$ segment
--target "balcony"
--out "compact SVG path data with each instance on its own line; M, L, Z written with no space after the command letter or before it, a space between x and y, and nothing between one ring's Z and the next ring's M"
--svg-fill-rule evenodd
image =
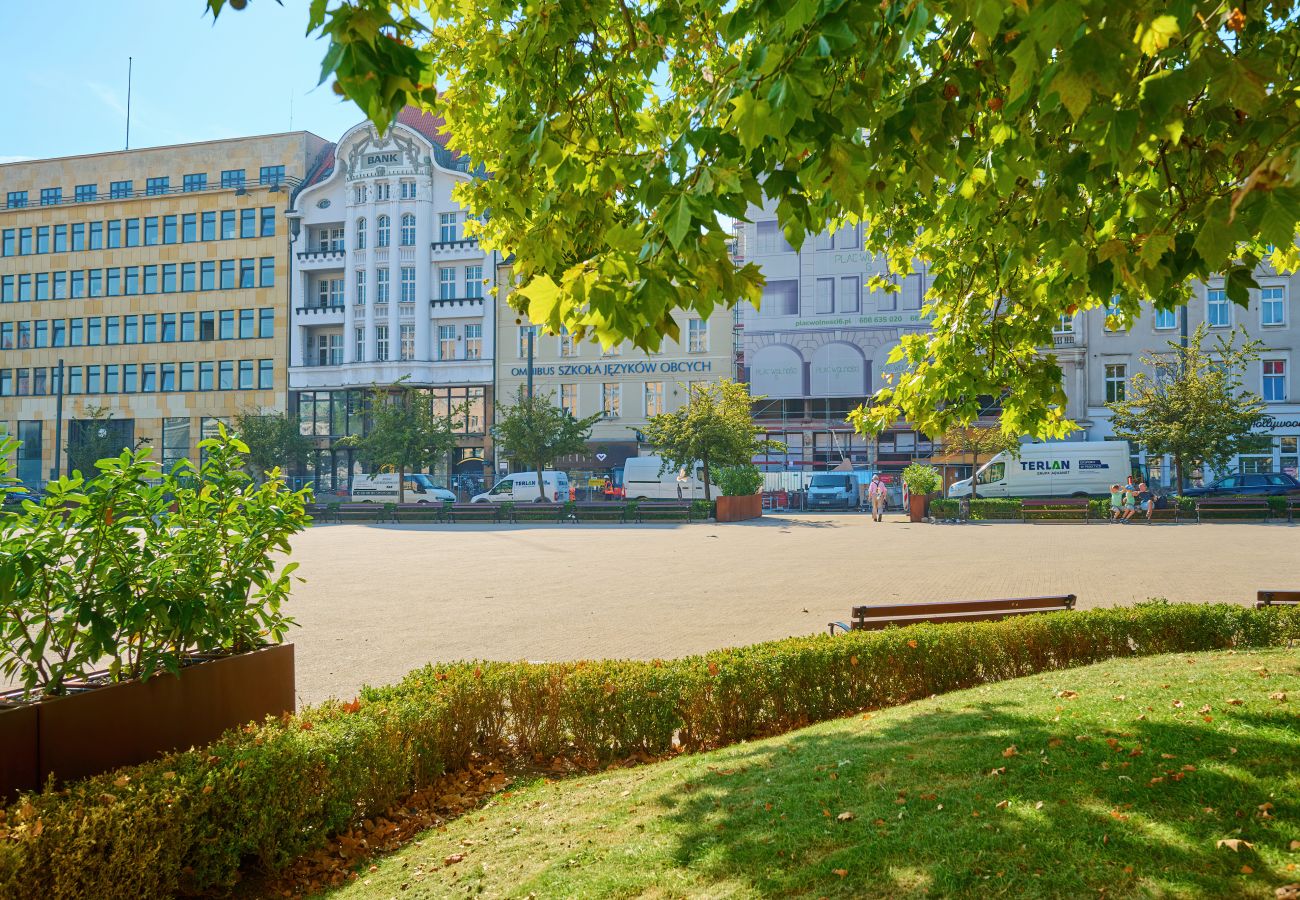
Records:
M476 257L482 255L477 238L468 238L459 240L442 242L432 242L431 247L432 255L436 258L463 257Z
M310 325L323 325L342 324L344 320L344 308L342 304L336 305L312 305L296 307L293 312L299 324Z
M1065 333L1063 332L1053 332L1053 347L1073 347L1076 343L1076 335L1072 332Z
M344 249L330 250L324 250L317 249L297 253L299 268L303 271L314 271L343 268L345 261L345 253Z
M435 298L430 300L430 307L434 316L453 316L457 317L480 316L484 314L485 309L483 297L465 297L461 298Z
M415 251L414 247L399 247L398 251L399 257L399 262L406 263L411 263L415 262Z
M414 318L415 312L415 303L411 302L400 302L398 305L399 313L399 317L403 319Z

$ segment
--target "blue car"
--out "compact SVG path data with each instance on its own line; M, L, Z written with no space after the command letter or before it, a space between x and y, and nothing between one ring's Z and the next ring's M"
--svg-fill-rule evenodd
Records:
M1190 497L1237 496L1277 496L1300 492L1300 483L1293 477L1284 473L1252 473L1227 475L1203 487L1186 489L1183 494Z

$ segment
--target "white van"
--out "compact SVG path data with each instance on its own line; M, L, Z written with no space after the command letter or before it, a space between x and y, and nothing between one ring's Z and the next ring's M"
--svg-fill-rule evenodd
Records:
M351 502L399 502L399 476L396 472L368 475L358 475L353 478L351 486ZM405 477L405 503L427 503L448 500L455 501L456 495L451 491L436 485L426 473L407 473Z
M854 472L832 471L813 474L807 490L806 503L808 508L838 508L848 510L859 506L861 502L862 473Z
M977 472L979 497L1078 497L1107 494L1113 484L1124 485L1131 472L1130 448L1127 441L1097 441L1093 442L1060 442L1023 444L1017 457L1003 452L996 455ZM971 495L971 478L953 482L948 491L949 499Z
M489 491L473 496L471 503L531 502L539 500L537 471L515 473L502 477ZM542 473L546 494L545 500L549 502L567 502L570 497L569 481L566 473L547 470Z
M678 489L680 484L682 499L702 499L704 495L703 464L696 462L693 475L679 479L680 469L665 466L664 460L658 456L642 456L627 459L624 464L624 481L625 497L629 500L656 499L679 499Z

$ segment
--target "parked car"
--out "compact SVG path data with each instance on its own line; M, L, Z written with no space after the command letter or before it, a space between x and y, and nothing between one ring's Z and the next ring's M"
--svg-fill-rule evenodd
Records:
M1275 496L1293 493L1300 493L1300 483L1292 476L1282 473L1252 473L1227 475L1203 487L1186 489L1183 494L1188 497L1237 495L1254 496Z
M4 494L3 505L8 506L21 506L22 502L26 500L31 500L32 502L39 503L44 499L44 493L38 489L19 485L13 490Z

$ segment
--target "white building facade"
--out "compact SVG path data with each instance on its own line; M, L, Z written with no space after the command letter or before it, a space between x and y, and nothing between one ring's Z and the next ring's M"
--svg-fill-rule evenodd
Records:
M360 429L359 401L366 388L397 383L426 390L436 410L469 404L459 448L440 475L480 474L490 422L495 330L492 291L497 266L466 233L467 212L451 199L452 187L475 177L468 159L448 149L442 119L407 108L382 137L368 121L350 129L296 195L290 211L292 267L288 388L291 410L296 410L304 433L317 438L317 452L307 469L321 490L337 489L358 470L351 452L334 447L336 439Z

